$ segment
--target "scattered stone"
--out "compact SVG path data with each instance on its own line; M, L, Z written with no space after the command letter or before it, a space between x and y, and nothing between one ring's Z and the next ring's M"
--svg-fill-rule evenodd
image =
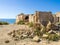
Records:
M20 39L16 38L15 37L14 41L18 41Z
M60 35L60 33L55 33L58 35Z
M47 33L51 33L53 31L51 30Z
M15 37L17 35L13 34L12 37Z
M27 38L26 37L28 36L24 34L23 33L23 37Z
M39 36L35 36L34 38L33 36L33 41L37 42L41 41L40 40Z
M7 40L6 39L5 43L9 43L11 41Z
M10 35L13 33L11 32L9 33L7 34Z
M27 37L32 38L34 37L34 34L32 33Z
M41 37L45 38L49 36L47 34L42 34L44 35Z

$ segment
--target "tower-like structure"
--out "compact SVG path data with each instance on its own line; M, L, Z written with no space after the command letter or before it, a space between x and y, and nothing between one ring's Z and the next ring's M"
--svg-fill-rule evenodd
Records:
M54 22L54 18L51 12L46 12L36 11L34 15L35 16L34 21L35 19L35 23L42 23L44 25L48 23L49 20L52 24Z
M22 12L20 15L19 13L17 17L16 15L16 23L17 23L21 20L25 21L24 20L25 16Z
M58 12L56 13L57 21L58 22L60 22L60 12Z

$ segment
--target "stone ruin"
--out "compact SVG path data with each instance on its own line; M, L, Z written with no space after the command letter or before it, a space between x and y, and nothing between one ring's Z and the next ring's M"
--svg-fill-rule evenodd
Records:
M22 13L17 16L16 19L16 23L17 23L21 20L25 21L26 22L31 22L36 23L40 23L44 24L45 22L45 24L49 22L47 21L51 21L53 23L54 22L54 18L51 12L43 12L37 11L33 14L26 14Z

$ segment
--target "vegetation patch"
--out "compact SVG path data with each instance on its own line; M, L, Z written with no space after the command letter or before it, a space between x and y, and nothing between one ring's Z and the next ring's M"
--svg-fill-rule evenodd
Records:
M29 27L33 27L32 30L33 31L20 29L19 30L15 30L12 32L8 33L8 35L11 35L14 39L16 41L22 39L30 38L36 41L38 41L41 39L39 38L43 39L47 39L49 41L58 41L60 39L60 35L56 34L59 33L51 29L51 25L53 25L49 22L50 23L46 26L41 25L43 24L38 25L40 24L33 24L31 21L28 25ZM25 24L25 22L23 21L19 21L18 24ZM13 35L12 36L12 34L13 34ZM38 40L36 40L36 39L37 39Z
M60 36L56 34L49 34L47 38L49 40L54 41L58 41L60 38Z
M35 31L34 32L35 35L42 36L42 32L40 32L40 27L36 27Z
M33 22L31 22L27 25L29 25L29 27L33 27L34 23L33 25Z
M20 21L16 24L22 24L20 25L25 24L25 22L21 20L22 21Z
M0 25L8 25L10 23L6 22L0 22Z

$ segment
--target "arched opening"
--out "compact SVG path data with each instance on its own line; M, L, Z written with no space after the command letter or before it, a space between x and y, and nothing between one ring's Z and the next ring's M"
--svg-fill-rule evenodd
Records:
M25 21L28 22L29 18L29 16L25 16Z
M26 15L25 20L29 19L29 16L27 16Z

